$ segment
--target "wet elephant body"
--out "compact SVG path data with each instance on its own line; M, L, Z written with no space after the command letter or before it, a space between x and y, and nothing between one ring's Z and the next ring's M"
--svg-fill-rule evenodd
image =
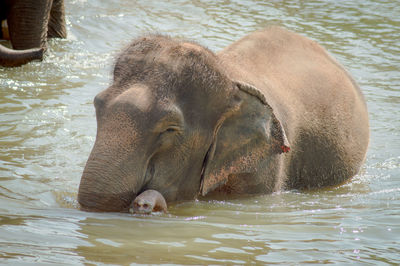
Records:
M358 87L345 70L316 43L304 37L278 27L271 27L248 35L216 54L195 43L159 35L150 35L134 40L118 57L114 70L114 78L111 86L97 95L94 101L98 126L96 140L84 170L79 189L78 200L83 209L98 211L127 211L137 195L146 190L154 190L160 192L167 202L192 199L212 193L241 194L269 193L284 189L303 189L337 185L349 179L358 172L364 159L369 139L368 118L364 99Z
M44 51L46 50L48 38L66 38L67 34L65 16L64 0L6 0L0 3L0 21L6 20L8 27L8 33L13 49L19 51L15 51L0 46L0 66L10 67L11 66L20 66L32 60L42 60ZM33 57L32 51L37 51Z

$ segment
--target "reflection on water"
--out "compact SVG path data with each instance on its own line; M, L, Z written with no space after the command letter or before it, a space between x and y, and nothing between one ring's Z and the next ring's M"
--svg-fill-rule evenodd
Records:
M372 264L383 263L400 264L398 238L400 227L397 220L400 214L400 123L399 119L400 85L400 6L397 1L271 1L228 1L217 3L207 3L200 1L146 1L142 4L131 1L71 0L66 3L69 37L65 40L52 40L44 62L34 62L18 68L0 70L0 262L6 264L27 263L76 264L98 263L111 264L151 263L202 264L242 264L251 262L272 264L323 263L347 264L360 262ZM153 31L194 39L214 50L218 50L247 33L271 24L282 25L308 36L321 43L348 68L362 88L367 100L371 122L371 144L365 165L360 175L341 187L305 193L293 191L242 199L185 202L169 206L169 214L156 216L133 216L129 214L88 213L77 210L76 195L81 173L95 138L96 124L92 99L100 91L108 87L114 55L134 37L144 32Z

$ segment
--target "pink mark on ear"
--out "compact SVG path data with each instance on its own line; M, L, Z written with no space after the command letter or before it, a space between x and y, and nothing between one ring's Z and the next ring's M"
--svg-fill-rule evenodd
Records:
M283 145L281 145L281 149L283 153L286 153L290 151L290 147Z

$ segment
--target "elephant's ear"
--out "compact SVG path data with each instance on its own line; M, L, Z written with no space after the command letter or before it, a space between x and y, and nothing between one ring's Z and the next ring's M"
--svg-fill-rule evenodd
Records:
M204 196L208 193L228 183L252 182L251 177L262 172L260 169L271 156L276 156L290 151L289 143L286 136L284 129L262 92L255 87L246 83L235 81L234 83L238 88L237 93L242 102L240 109L231 116L226 119L216 133L215 139L206 157L202 174L202 180L200 188L200 193ZM246 176L251 179L243 180L229 180L231 176Z
M268 103L263 93L255 87L249 84L239 81L235 81L236 85L238 86L239 90L244 92L255 97L267 108L271 111L271 132L273 139L274 143L273 147L277 153L285 153L290 151L290 148L285 131L281 123L276 116L272 108Z

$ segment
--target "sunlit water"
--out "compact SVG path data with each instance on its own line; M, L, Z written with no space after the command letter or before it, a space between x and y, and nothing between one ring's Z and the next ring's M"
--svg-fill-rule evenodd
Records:
M217 4L200 1L144 1L66 0L69 38L65 40L51 40L45 62L34 62L19 68L0 70L0 264L88 264L172 263L179 264L279 264L318 263L386 265L400 263L400 27L400 1L265 1L227 1ZM168 215L145 217L114 213L106 214L81 212L76 206L76 196L82 170L94 142L96 127L94 109L92 105L93 97L110 83L112 65L116 53L134 37L149 31L193 39L217 51L246 34L270 24L281 25L310 37L325 46L353 75L363 90L368 104L371 126L371 140L367 159L361 173L350 182L340 187L314 192L291 192L224 201L193 201L170 206Z

